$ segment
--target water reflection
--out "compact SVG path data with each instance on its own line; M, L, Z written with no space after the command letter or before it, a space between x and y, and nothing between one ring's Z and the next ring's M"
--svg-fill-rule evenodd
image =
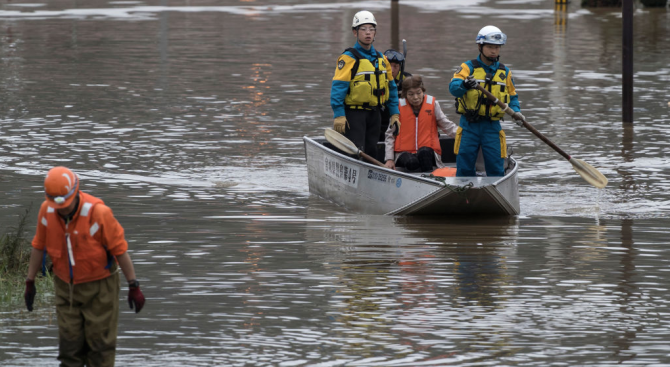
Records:
M627 361L642 353L648 361L662 362L664 353L646 340L663 335L663 325L670 321L659 312L665 308L666 290L663 221L552 217L494 220L479 223L442 218L399 218L380 216L358 216L337 212L332 205L316 202L304 213L290 209L267 211L261 205L254 214L232 210L226 214L184 217L175 210L161 213L142 212L142 224L127 226L138 249L132 255L146 276L146 291L156 303L140 319L123 312L121 319L121 346L118 362L123 365L199 365L250 363L257 365L292 364L296 365L367 364L410 366L420 364L477 363L506 364L520 359L531 365L546 365L546 358L560 358L570 365ZM41 360L37 350L54 345L55 326L27 329L18 309L3 310L3 342L13 339L0 357L18 366ZM180 209L194 215L199 206L185 202ZM56 350L46 348L45 359Z
M17 214L32 201L40 201L43 175L54 164L68 164L80 174L86 191L104 198L124 225L149 303L139 318L122 310L117 364L125 366L235 365L282 366L393 365L565 365L668 364L667 267L668 160L664 154L668 132L667 87L668 12L662 9L636 11L636 120L632 126L620 123L620 12L582 9L570 3L568 28L556 30L554 4L535 0L401 2L401 35L409 43L408 71L424 75L428 88L452 119L456 117L447 83L461 62L477 55L472 41L481 21L498 25L510 36L502 60L513 69L525 114L538 129L571 154L590 162L610 178L610 185L601 192L584 183L567 162L528 132L507 124L509 141L520 163L521 217L499 222L365 216L349 213L308 193L302 135L319 135L333 120L327 99L335 58L351 44L350 19L359 7L368 7L383 24L388 17L388 2L351 2L241 1L223 5L207 0L188 6L165 1L125 2L90 1L84 5L58 0L36 5L0 4L2 105L0 111L0 228L15 224ZM54 365L56 332L53 312L45 307L29 315L14 305L0 307L0 365ZM389 27L381 25L375 45L382 50L390 43Z
M621 257L621 273L619 277L619 281L615 289L620 296L621 312L629 313L631 311L629 306L637 301L639 290L634 279L636 275L636 249L634 248L633 233L633 220L627 219L621 220L621 242L622 246L625 250ZM638 332L644 330L639 325L637 328L624 330L622 337L615 341L616 348L614 352L614 357L619 359L620 364L633 359L637 355L631 349L635 341Z
M307 253L321 260L327 258L326 266L337 275L339 286L331 298L328 314L332 316L337 326L334 331L344 343L342 353L360 355L364 358L372 358L379 363L394 361L400 363L411 363L421 360L438 360L442 363L454 355L453 349L459 338L457 330L481 317L481 313L492 312L505 301L503 287L510 280L506 261L515 251L514 238L519 228L515 219L493 220L477 225L467 221L456 221L452 218L405 218L365 217L365 228L371 229L367 234L334 226L327 230L308 230ZM482 330L481 342L487 345L489 339Z
M305 186L301 136L319 134L330 119L327 97L332 59L352 42L346 25L358 5L323 2L312 4L255 2L223 6L205 2L196 6L170 6L164 1L145 4L90 2L84 12L68 2L55 1L27 12L7 4L0 14L6 33L2 44L4 96L8 110L0 123L6 154L0 160L0 169L32 175L50 168L54 159L82 171L97 170L100 175L132 174L150 181L170 181L203 187L231 181L239 185L273 187L277 185L295 195L304 195ZM667 28L667 13L658 9L636 13L642 26L636 44L638 113L636 137L644 142L622 163L615 143L623 132L616 104L603 101L618 101L620 61L612 46L619 43L616 13L609 11L579 9L577 4L569 5L570 28L555 29L557 9L532 1L517 1L505 4L505 14L494 20L511 36L502 60L513 68L527 117L560 147L601 169L612 181L599 206L605 216L633 212L642 216L667 208L664 192L665 162L660 154L667 110L662 85L670 70L656 61L664 43L655 41ZM403 22L413 25L403 30L415 58L410 69L434 81L427 87L442 101L447 114L453 114L446 83L455 68L474 48L468 41L469 20L493 11L489 4L479 1L464 5L446 2L408 3L403 10ZM588 188L563 159L526 131L510 128L510 145L521 162L521 203L523 215L571 215L598 194ZM156 190L183 200L185 189L148 184L139 195L154 196ZM319 41L297 50L293 41L316 29ZM524 42L527 22L542 28L532 46ZM630 184L624 171L635 172L637 193L621 192ZM315 60L304 65L304 73L293 74L295 53L299 59ZM463 34L446 40L413 36L418 34ZM309 20L315 9L324 12L316 28ZM383 15L387 9L382 3L370 2L371 9ZM389 32L380 32L377 43L383 49L388 40ZM282 173L288 164L292 174L267 183ZM437 44L444 44L443 55L430 51ZM441 22L446 11L453 19L447 23ZM619 197L633 195L635 200L619 201ZM238 32L241 25L249 26L250 32ZM262 37L269 34L274 37L270 44ZM438 29L428 29L426 24L439 24ZM56 66L59 73L46 72ZM23 17L39 17L27 22Z

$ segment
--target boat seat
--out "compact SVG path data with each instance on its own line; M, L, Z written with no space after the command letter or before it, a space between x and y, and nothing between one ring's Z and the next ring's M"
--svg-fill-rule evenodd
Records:
M453 152L453 150L455 139L442 135L440 138L440 143L442 151L442 162L446 164L447 163L456 163L456 156ZM385 162L385 142L381 141L377 143L377 154L375 158L381 162Z
M456 167L456 156L453 151L455 139L442 135L440 138L440 143L442 151L442 162L447 166ZM480 149L475 168L476 168L477 176L486 176L485 164L482 151ZM385 143L381 140L377 145L377 154L376 159L381 162L385 162ZM506 158L504 165L505 173L508 172L515 167L510 159ZM407 172L404 168L398 167L397 170L403 172ZM415 172L410 173L415 175ZM422 174L422 172L416 174Z

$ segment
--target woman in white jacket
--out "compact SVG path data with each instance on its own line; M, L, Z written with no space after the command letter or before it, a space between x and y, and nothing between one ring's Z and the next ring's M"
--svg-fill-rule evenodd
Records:
M441 149L439 141L438 128L450 137L455 137L457 126L444 115L436 99L432 96L425 94L425 88L421 76L414 75L405 79L402 85L402 98L399 102L400 118L399 132L392 124L386 131L385 148L385 164L388 168L395 169L401 167L409 171L431 172L435 166L440 168L444 166L441 160Z

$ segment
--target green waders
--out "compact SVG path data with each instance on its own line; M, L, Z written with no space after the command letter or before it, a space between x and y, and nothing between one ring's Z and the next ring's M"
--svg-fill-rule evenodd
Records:
M100 280L73 285L72 304L70 298L70 285L57 277L54 277L55 287L57 316L59 332L59 353L58 358L61 367L87 366L96 367L114 366L118 324L120 283L118 271L110 276Z

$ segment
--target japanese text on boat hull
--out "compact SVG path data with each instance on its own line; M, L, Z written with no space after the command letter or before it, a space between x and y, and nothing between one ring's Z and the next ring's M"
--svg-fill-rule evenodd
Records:
M360 176L359 167L353 166L338 159L332 157L324 156L324 171L327 176L352 187L357 187Z

